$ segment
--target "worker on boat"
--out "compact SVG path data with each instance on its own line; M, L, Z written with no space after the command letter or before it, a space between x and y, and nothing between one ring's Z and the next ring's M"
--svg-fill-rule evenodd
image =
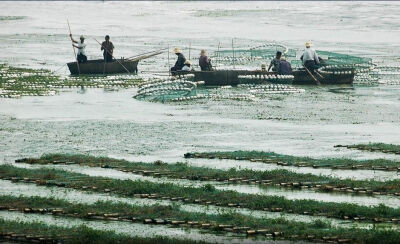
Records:
M84 42L85 38L82 34L80 37L80 42L77 41L73 39L72 34L70 34L70 37L72 42L73 47L78 49L77 54L77 59L78 63L82 63L87 62L87 57L85 53L86 44Z
M113 56L114 45L113 44L110 40L110 36L108 35L105 36L105 40L101 45L101 50L105 50L103 51L103 55L105 62L112 62Z
M266 72L266 64L261 64L261 70L262 72Z
M182 70L183 67L185 63L186 59L184 55L182 54L181 50L177 47L174 48L174 53L176 54L178 58L174 66L170 69L172 74L175 74L177 70L178 71Z
M191 71L192 70L191 66L191 62L188 60L186 60L183 67L182 66L182 71Z
M276 57L272 59L268 68L268 73L270 70L272 66L272 71L280 73L279 72L280 61L282 54L282 52L278 51L276 53Z
M292 75L292 70L290 62L287 61L285 57L281 57L280 59L279 70L279 74L282 75Z
M203 50L201 50L199 61L199 65L201 69L201 71L212 71L211 59L207 57L207 52L204 48Z
M308 69L308 70L312 72L316 69L317 69L320 64L320 60L317 53L314 49L311 48L311 43L307 41L305 45L306 47L301 57L300 58L304 67Z

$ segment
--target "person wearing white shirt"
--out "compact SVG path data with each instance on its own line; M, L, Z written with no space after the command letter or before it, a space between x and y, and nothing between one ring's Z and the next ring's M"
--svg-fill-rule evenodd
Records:
M188 60L187 59L184 63L184 66L182 67L182 71L191 71L191 62Z
M77 54L77 59L79 63L82 63L87 62L87 57L85 53L86 44L84 42L85 38L82 34L80 37L80 42L77 41L73 39L72 34L70 34L71 41L73 42L73 46L78 49Z
M306 47L300 59L301 59L304 66L311 71L314 71L317 67L315 66L320 64L319 58L317 52L313 49L311 47L311 43L309 42L308 41L305 45Z

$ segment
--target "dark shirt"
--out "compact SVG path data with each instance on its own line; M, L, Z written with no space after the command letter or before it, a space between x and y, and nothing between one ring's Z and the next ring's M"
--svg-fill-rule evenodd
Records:
M186 60L185 56L181 53L177 54L178 56L178 58L174 66L175 69L177 70L181 70L183 67Z
M273 69L271 70L278 72L279 72L280 66L279 68L280 64L280 59L279 59L275 57L275 58L272 59L270 65L274 66L273 67Z
M199 61L199 65L201 69L201 71L208 71L212 70L210 59L206 56L200 56Z
M292 74L292 70L291 65L288 61L284 60L281 60L279 64L279 74L284 75L290 75Z
M109 41L109 42L104 41L102 44L101 50L105 49L104 50L104 54L113 54L113 50L114 48L113 43Z

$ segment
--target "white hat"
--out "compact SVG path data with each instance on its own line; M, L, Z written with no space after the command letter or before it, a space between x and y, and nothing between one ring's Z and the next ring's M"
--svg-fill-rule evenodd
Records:
M86 38L82 35L81 34L80 39L84 39Z
M305 45L307 47L311 47L311 42L306 42Z
M187 60L183 63L186 64L192 65L191 64L190 60Z

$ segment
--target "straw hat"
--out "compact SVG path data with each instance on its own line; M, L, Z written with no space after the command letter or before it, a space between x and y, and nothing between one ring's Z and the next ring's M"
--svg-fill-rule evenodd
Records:
M174 50L173 50L175 54L177 53L181 53L181 50L177 47L175 47Z
M183 63L186 64L192 65L191 64L190 60L187 60Z
M306 42L305 45L307 48L311 47L311 42Z
M287 59L283 56L282 55L281 60L285 60Z
M262 64L261 67L262 69L266 69L266 64Z
M80 39L84 39L86 38L82 35L81 34Z
M204 49L202 49L200 54L206 54L208 52Z

